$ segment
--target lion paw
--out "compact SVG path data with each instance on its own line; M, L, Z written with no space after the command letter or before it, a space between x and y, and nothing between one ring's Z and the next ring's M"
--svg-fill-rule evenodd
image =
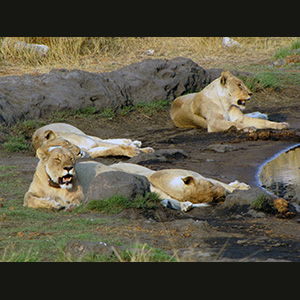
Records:
M132 142L131 143L131 144L137 146L137 147L141 147L142 143L141 141L136 140Z
M78 205L79 204L71 204L67 206L64 208L64 211L69 212L74 210Z
M246 127L241 130L245 133L253 133L257 131L257 128L256 128L252 126L250 127Z
M230 186L235 189L244 190L249 190L250 188L250 186L245 183L241 183L237 180L233 182L228 184Z
M54 211L58 211L64 208L64 206L63 206L58 202L54 200L50 200L50 205L52 210Z
M285 122L280 122L282 123L278 123L276 124L274 129L282 130L285 129L289 129L290 125L289 124Z
M147 148L141 148L140 150L145 153L152 153L156 151L154 149L150 147L145 147Z

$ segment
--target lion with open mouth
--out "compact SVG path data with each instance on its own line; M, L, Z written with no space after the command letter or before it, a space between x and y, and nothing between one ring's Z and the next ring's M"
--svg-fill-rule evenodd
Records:
M198 93L193 93L178 97L173 101L170 112L171 118L176 126L182 128L192 128L199 127L207 129L208 132L218 132L227 130L233 126L240 130L247 132L259 129L288 129L290 124L283 122L279 123L244 115L243 111L252 94L242 81L228 72L222 72L221 77L216 79L210 84Z
M75 156L69 149L58 146L59 147L45 148L39 148L37 151L37 155L40 160L36 168L33 180L24 198L24 206L35 208L44 208L58 210L65 208L67 210L71 210L78 205L84 200L84 194L75 170Z

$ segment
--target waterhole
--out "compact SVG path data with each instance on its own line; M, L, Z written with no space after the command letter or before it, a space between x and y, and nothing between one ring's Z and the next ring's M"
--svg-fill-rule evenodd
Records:
M279 197L282 197L288 200L292 199L300 201L300 144L295 146L284 152L279 154L269 161L262 167L260 172L259 177L262 187Z

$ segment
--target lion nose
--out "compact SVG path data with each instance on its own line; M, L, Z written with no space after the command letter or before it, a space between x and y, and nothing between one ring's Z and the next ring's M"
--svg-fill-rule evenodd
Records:
M72 165L71 167L64 167L63 169L68 171L68 172L73 169Z
M247 94L250 96L252 96L253 93L251 92Z

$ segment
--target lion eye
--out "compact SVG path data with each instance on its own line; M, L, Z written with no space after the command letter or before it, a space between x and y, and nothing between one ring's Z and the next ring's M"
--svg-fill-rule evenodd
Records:
M58 158L53 159L56 161L54 162L60 163L62 161L60 160L62 159Z
M241 82L240 84L239 82L238 87L240 87L241 89L242 85Z

